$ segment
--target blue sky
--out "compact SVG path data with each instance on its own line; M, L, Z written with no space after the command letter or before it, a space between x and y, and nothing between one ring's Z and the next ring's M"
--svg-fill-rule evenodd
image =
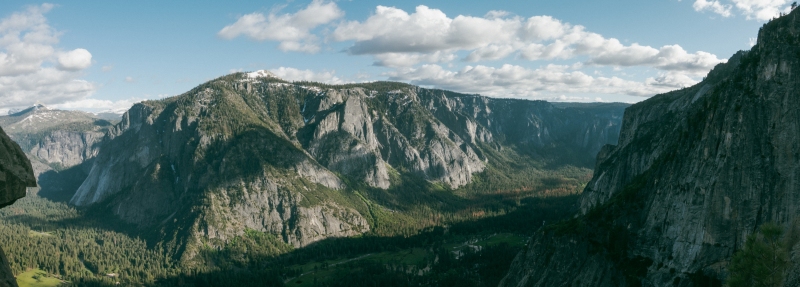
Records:
M0 1L0 112L40 103L60 108L99 111L125 109L137 101L178 95L203 82L236 71L268 70L285 79L336 83L391 80L490 96L565 101L612 101L637 102L656 94L696 83L715 65L739 50L749 49L762 23L788 8L790 0L528 1L266 1L68 1Z

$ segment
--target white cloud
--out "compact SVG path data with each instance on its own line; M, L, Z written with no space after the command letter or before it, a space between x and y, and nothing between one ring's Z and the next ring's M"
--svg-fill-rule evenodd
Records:
M464 61L473 62L503 59L517 52L522 59L538 60L569 59L579 57L588 57L587 64L613 66L645 66L667 71L682 71L698 75L705 73L723 60L710 53L702 52L689 53L678 45L668 45L658 48L636 44L626 46L613 38L606 38L599 34L586 31L585 27L566 23L549 16L536 16L528 18L508 17L508 13L492 11L484 17L460 16L450 18L440 10L420 5L410 14L398 8L378 6L374 14L364 21L347 21L340 23L330 36L334 41L354 41L346 51L353 55L372 55L379 66L408 67L420 63L435 63L451 61L453 57L442 57L442 55L452 55L459 51L469 51Z
M666 71L678 71L692 74L696 76L700 76L704 75L717 64L726 61L718 59L715 55L701 51L693 54L690 54L678 45L669 45L656 49L651 47L634 44L630 46L624 46L614 39L611 43L606 45L602 51L587 63L610 66L649 66Z
M294 68L288 67L281 67L279 68L270 70L274 75L282 79L289 81L309 81L325 83L330 84L340 84L344 82L341 79L335 76L335 71L327 71L317 72L310 70L302 70Z
M512 40L514 31L519 25L518 21L511 21L504 19L491 19L467 16L458 16L452 19L447 17L442 11L421 5L416 8L415 13L410 14L400 9L392 7L378 6L375 13L362 23L357 21L351 21L340 24L333 33L332 37L337 41L355 40L355 44L347 50L352 54L408 53L410 52L427 53L453 49L465 50L478 48L494 42L506 42Z
M48 105L83 99L91 95L95 88L94 84L80 79L81 71L91 65L92 58L90 53L84 49L76 49L69 51L63 51L54 45L59 41L60 33L50 27L44 14L52 9L54 5L45 4L38 6L31 6L23 11L17 12L0 20L0 109L8 109L28 106L37 102Z
M782 13L786 13L790 12L790 4L793 0L710 0L696 0L692 7L697 11L710 11L724 17L728 17L732 15L734 9L746 18L761 21L766 21L775 17Z
M486 60L496 60L504 58L511 54L516 50L513 46L509 45L496 45L492 44L487 46L481 47L472 51L464 60L470 62L474 62Z
M104 112L109 112L121 114L128 110L133 105L144 100L141 98L133 98L113 101L109 100L104 100L89 98L82 99L51 105L49 106L56 109L71 110L81 110L95 113Z
M237 22L222 29L219 34L223 39L244 35L254 39L280 42L279 48L288 51L319 51L320 41L347 43L346 53L350 55L367 55L374 59L373 65L394 68L385 74L391 79L473 93L482 93L490 96L556 98L561 95L574 98L574 93L591 94L586 100L594 100L596 94L648 96L693 84L716 65L726 61L704 51L688 52L678 44L655 47L639 44L623 44L619 40L588 31L586 27L571 24L549 16L520 17L506 11L490 11L483 16L448 16L441 10L421 5L409 12L394 7L377 6L372 15L361 21L342 19L343 15L335 3L315 0L306 9L294 14L251 14L243 16ZM500 61L506 59L535 61L574 60L570 66L551 65L538 69L506 64L498 68L474 64L459 70L453 61L459 59L465 62ZM317 72L283 67L272 71L281 77L291 80L307 80L337 83L342 81L332 72ZM580 70L597 67L611 67L614 75L624 75L623 69L630 67L646 67L652 76L639 81L623 79L618 76L588 75ZM720 1L746 1L742 0L708 0L699 3L696 9L721 13L734 8L733 4L725 4ZM313 7L325 11L320 18L302 25L293 24L300 13ZM326 29L315 28L327 24Z
M129 76L128 76L124 78L124 81L127 83L134 83L135 81L135 79L133 77Z
M791 0L732 0L736 8L740 10L749 19L754 19L762 21L765 21L778 16L782 12L786 13L790 11L790 6Z
M543 100L553 102L604 102L603 98L598 97L592 98L593 97L576 96L558 95L560 96L536 98L539 100Z
M720 1L714 0L709 1L705 0L696 0L694 4L693 3L693 8L697 11L703 11L707 10L720 15L724 17L731 17L731 9L730 5L724 5L719 2Z
M91 65L92 60L92 56L90 52L84 49L77 49L67 52L60 53L57 58L58 66L60 69L72 71L81 70L87 68Z
M227 39L231 39L241 36L245 36L255 40L262 41L268 40L280 42L279 49L286 51L295 51L311 53L319 52L318 37L310 31L321 25L329 23L343 16L344 12L333 2L325 2L321 0L314 0L305 8L293 14L277 14L273 12L267 15L260 13L253 13L242 16L234 23L223 28L218 32L218 36Z
M456 59L456 55L448 51L438 51L431 53L383 53L374 56L375 60L374 65L378 66L395 67L409 67L417 64L421 62L430 63L450 62Z
M480 65L474 66L468 66L458 71L450 71L438 65L430 64L415 68L401 69L388 73L390 80L406 81L413 84L436 87L469 93L478 93L490 96L544 99L552 99L560 95L571 94L594 94L648 96L669 91L696 82L690 78L677 74L671 73L655 78L651 78L644 82L626 80L616 77L593 77L578 71L570 71L570 66L550 65L537 69L529 69L519 66L506 64L499 68L489 67Z

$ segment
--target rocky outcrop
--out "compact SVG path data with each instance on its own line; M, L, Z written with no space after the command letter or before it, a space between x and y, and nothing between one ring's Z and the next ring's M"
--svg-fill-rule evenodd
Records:
M33 186L36 184L31 165L18 145L14 142L0 129L0 208L12 204L18 199L26 196L26 187Z
M0 208L13 204L16 200L25 196L27 187L35 186L35 180L30 162L26 158L19 146L9 138L1 128L0 131ZM15 278L10 268L9 263L0 247L0 287L6 287L17 286Z
M800 154L800 113L799 78L796 71L800 71L800 15L795 11L765 25L759 33L758 44L750 50L737 53L725 64L720 64L700 83L692 87L656 96L626 109L618 145L605 147L598 157L597 167L581 198L581 217L543 229L516 259L501 286L707 286L720 285L727 276L726 267L733 253L744 245L746 238L765 222L776 222L788 227L800 214Z

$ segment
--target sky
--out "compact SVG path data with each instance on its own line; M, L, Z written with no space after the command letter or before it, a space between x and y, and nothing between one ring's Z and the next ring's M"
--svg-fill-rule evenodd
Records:
M334 84L388 80L493 97L579 102L639 102L654 95L696 84L714 67L738 51L752 48L760 26L780 13L789 11L790 0L738 0L476 1L472 0L450 1L293 0L285 1L58 1L47 2L0 0L0 115L39 103L59 109L75 109L93 112L124 111L137 101L179 95L204 82L233 72L266 70L289 81L307 80Z

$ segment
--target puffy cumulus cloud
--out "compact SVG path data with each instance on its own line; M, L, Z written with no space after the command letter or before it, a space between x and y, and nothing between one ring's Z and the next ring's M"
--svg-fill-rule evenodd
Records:
M794 1L790 0L732 0L734 6L750 19L757 19L755 20L765 21L777 16L782 12L785 13L791 11L790 4Z
M667 71L679 70L696 74L703 74L722 61L712 54L704 52L689 53L677 45L669 45L657 48L635 44L625 46L618 40L587 31L585 27L566 23L549 16L519 17L500 11L490 11L485 17L459 16L451 18L440 10L418 5L413 14L394 7L378 6L373 14L364 21L347 21L340 23L329 37L336 41L353 41L353 45L345 50L352 55L373 55L378 65L406 67L421 63L437 63L452 60L441 55L452 55L459 51L468 51L464 61L473 62L502 59L516 53L523 59L537 60L569 59L581 56L588 58L587 63L595 65L620 66L646 66Z
M479 65L475 66L469 66L457 71L451 71L433 63L415 68L399 69L389 73L390 80L406 81L416 85L433 86L469 93L478 93L490 96L501 97L514 97L553 100L563 95L590 94L624 95L637 96L650 96L686 86L697 82L689 78L673 73L668 73L657 78L649 78L643 82L626 80L616 77L594 77L579 71L572 71L570 66L556 65L550 65L537 69L530 69L519 66L507 64L498 68Z
M87 68L91 65L92 57L91 53L84 49L76 49L71 51L62 53L58 56L57 60L59 68L65 70L72 70L70 71L81 70Z
M378 6L374 14L364 22L350 21L340 24L333 33L332 37L337 41L355 40L355 44L347 50L352 54L357 54L408 53L408 52L429 53L445 50L457 49L461 50L478 48L496 42L507 42L513 40L514 30L518 29L519 21L496 18L491 19L479 17L461 16L452 19L440 10L421 5L416 8L415 13L410 14L400 9L392 7Z
M293 14L277 14L273 12L267 15L260 13L253 13L242 16L234 23L223 28L218 32L218 36L227 39L231 39L241 36L245 36L254 40L263 41L267 40L280 42L279 49L286 51L295 51L313 53L319 51L318 38L311 30L321 25L327 24L344 16L344 12L333 2L325 2L321 0L314 0L305 8Z
M45 16L53 7L50 3L37 6L31 6L0 20L0 109L8 109L28 106L38 102L50 105L87 98L95 89L94 84L80 79L81 71L91 65L92 57L86 49L76 49L69 51L62 51L54 45L59 41L60 33L50 27Z
M725 1L717 0L697 0L693 3L693 7L697 12L705 11L709 11L720 15L724 17L728 17L732 15L733 9L750 19L761 21L766 21L780 15L780 13L787 13L791 10L790 6L793 0L729 0Z
M0 77L0 108L8 108L29 106L37 102L49 105L67 101L81 99L90 95L95 89L93 84L84 80L76 79L76 75L71 73L52 68L42 68L35 72L22 75L12 76L4 76Z
M330 84L340 84L344 82L341 79L335 76L335 71L327 71L317 72L310 70L302 70L294 68L288 67L281 67L279 68L270 70L274 75L285 80L290 81L309 81L325 83Z
M731 16L731 9L730 5L722 5L719 1L715 0L710 1L704 0L696 0L693 5L693 8L697 11L710 11L718 14L724 17L728 17Z
M691 74L697 76L701 76L705 74L716 65L727 60L718 59L715 55L705 52L699 52L691 54L678 45L667 45L657 49L651 47L634 44L630 46L624 46L613 40L612 43L605 46L602 52L599 53L587 63L592 64L614 66L650 66L661 70L670 71L679 71Z

